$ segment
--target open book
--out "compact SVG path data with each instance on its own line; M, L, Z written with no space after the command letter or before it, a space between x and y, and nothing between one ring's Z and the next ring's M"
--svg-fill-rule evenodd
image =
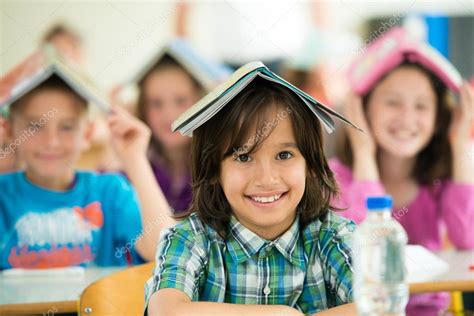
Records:
M306 93L291 84L268 69L262 62L257 61L246 64L235 71L228 80L220 85L204 97L184 113L172 124L172 131L178 130L184 135L192 136L192 132L210 119L216 114L231 100L258 76L264 79L281 85L293 91L308 107L319 119L329 134L335 130L335 125L331 115L354 127L361 130L338 113L319 102Z
M46 278L65 277L71 278L72 277L76 277L83 278L85 274L85 268L81 266L72 266L70 267L57 268L37 269L31 269L17 268L7 269L0 271L0 275L2 275L6 278L23 278L42 277Z
M381 37L367 47L365 51L357 57L348 69L348 80L354 91L359 95L363 95L369 91L374 85L385 73L399 65L404 61L415 62L422 65L434 73L443 81L446 86L454 91L458 91L462 83L462 77L452 64L437 51L428 44L411 36L406 30L400 27L394 27Z
M187 41L179 38L170 42L166 45L147 63L138 72L133 78L134 83L142 80L145 76L163 57L168 56L174 60L190 73L192 77L200 83L206 91L210 91L219 83L226 79L231 75L231 69L220 64L212 62L204 58L188 45Z
M52 76L57 75L84 99L95 104L104 111L108 111L110 107L106 99L95 86L92 82L78 67L62 56L50 45L46 45L35 52L5 75L0 78L0 109L11 104Z
M405 264L407 271L407 278L409 283L424 282L432 280L441 275L449 270L449 264L421 245L407 245L405 253Z

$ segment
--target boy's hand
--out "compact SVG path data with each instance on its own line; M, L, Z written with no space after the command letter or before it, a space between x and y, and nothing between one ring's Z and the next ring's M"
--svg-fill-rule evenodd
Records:
M146 158L146 155L151 135L150 129L141 121L137 118L133 116L123 109L118 107L113 107L111 113L107 119L110 128L112 145L123 164L126 164L136 158Z

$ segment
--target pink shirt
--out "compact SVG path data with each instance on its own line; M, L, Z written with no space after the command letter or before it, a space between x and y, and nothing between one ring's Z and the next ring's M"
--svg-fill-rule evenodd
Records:
M394 209L392 213L393 217L398 220L408 234L410 244L419 244L433 251L440 250L442 243L442 229L446 229L450 240L454 246L460 249L474 249L474 185L457 183L450 181L440 181L434 183L432 187L420 186L417 197L409 204L399 209ZM347 208L347 211L340 212L341 215L359 223L366 217L366 198L371 195L381 195L386 193L381 181L358 181L353 179L352 170L343 164L337 159L330 159L329 164L334 173L340 189L340 196L332 202L335 207Z
M474 249L474 185L457 183L450 181L440 181L434 183L432 187L420 186L417 197L408 205L392 211L392 216L399 221L408 234L408 244L419 244L433 251L440 250L442 245L442 230L446 229L451 242L459 249ZM333 171L340 190L340 196L332 201L333 206L348 209L339 214L353 220L358 224L366 218L366 200L368 196L385 194L385 190L381 181L359 181L353 179L352 170L334 158L329 161L330 167ZM428 294L412 295L407 307L407 315L428 316L437 315L438 311L446 309L449 302L449 293L432 293Z

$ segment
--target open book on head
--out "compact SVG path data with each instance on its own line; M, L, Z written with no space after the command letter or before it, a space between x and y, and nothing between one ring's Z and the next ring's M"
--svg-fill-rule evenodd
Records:
M462 83L462 77L450 62L442 55L428 44L414 37L403 28L399 27L394 27L367 47L367 49L354 60L348 70L348 79L351 86L355 93L362 95L366 94L384 74L396 67L405 61L419 63L428 69L441 79L446 86L454 91L458 91Z
M219 83L226 79L231 73L231 69L221 64L212 62L206 59L191 47L186 40L177 38L167 44L142 67L132 79L135 82L139 82L164 58L168 57L174 60L190 74L206 91L210 91Z
M354 125L337 112L329 108L316 100L309 95L288 82L268 69L262 62L257 61L246 64L233 73L231 77L204 97L184 113L172 124L172 131L178 131L185 135L192 136L193 131L213 117L227 104L257 77L259 77L274 83L282 85L296 94L318 118L329 134L335 130L335 126L332 116L360 130L359 128Z
M3 109L11 104L54 75L57 75L79 95L86 100L95 104L103 111L108 112L110 107L106 99L88 77L77 66L67 59L61 56L52 45L46 45L35 52L5 75L0 78L0 109Z

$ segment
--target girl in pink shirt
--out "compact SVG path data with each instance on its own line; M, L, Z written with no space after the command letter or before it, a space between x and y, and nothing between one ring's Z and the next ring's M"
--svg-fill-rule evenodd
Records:
M444 230L457 249L474 249L474 158L470 130L474 119L473 90L466 82L457 88L460 92L459 104L454 105L448 88L455 80L449 81L450 74L444 73L442 68L415 60L405 51L397 63L387 68L387 61L375 62L379 74L375 81L372 73L372 83L363 87L355 81L351 81L354 93L349 96L345 109L347 118L363 129L364 134L354 130L346 129L339 140L337 157L329 162L339 184L341 193L333 205L349 209L340 214L359 223L366 217L365 202L368 195L390 194L394 201L393 217L397 219L407 232L410 244L420 244L433 251L441 249ZM447 307L448 301L447 293L412 296L407 309L408 315L437 315L439 310ZM387 45L380 45L381 49L386 49ZM396 46L392 50L402 49ZM369 47L369 53L374 51Z

